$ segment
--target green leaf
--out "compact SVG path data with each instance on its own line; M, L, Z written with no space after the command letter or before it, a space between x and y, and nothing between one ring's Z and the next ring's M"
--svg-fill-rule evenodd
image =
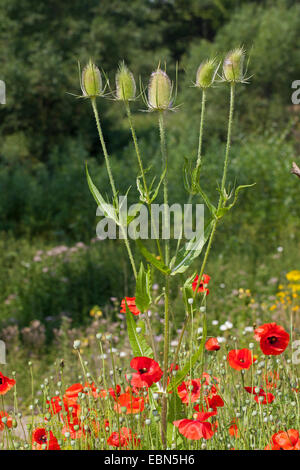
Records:
M143 334L136 331L137 325L132 314L129 309L126 301L125 300L126 306L126 319L128 335L133 354L136 357L146 356L147 357L153 358L153 353L151 348L148 344Z
M228 211L232 209L232 207L236 204L238 197L240 191L246 188L248 188L252 187L257 183L252 183L254 184L242 185L238 186L235 191L233 202L227 206L221 208L217 211L216 216L218 218L222 218Z
M252 183L254 184L242 185L238 186L235 191L235 194L233 202L231 203L229 207L232 208L235 204L236 202L240 191L247 188L254 187L252 186L256 185L256 183Z
M139 272L137 277L136 284L136 289L135 300L137 308L143 313L148 309L152 301L151 296L151 280L150 265L147 271L145 271L143 263L141 263Z
M200 194L204 201L212 216L215 216L217 208L216 210L216 208L210 201L207 195L202 189L199 184L198 186L198 193Z
M136 180L136 182L137 188L140 194L140 200L143 202L148 203L148 201L146 193L142 185L140 180L142 176L140 175L139 175Z
M167 439L168 447L171 448L172 444L176 444L176 450L181 450L183 447L183 440L181 436L180 435L179 436L176 428L173 424L173 422L168 422L167 425Z
M159 182L155 190L153 191L151 191L150 203L153 203L157 196L161 185L165 177L167 169L167 166L166 166L162 174ZM154 179L153 182L151 184L151 189L154 182Z
M177 259L178 263L172 270L171 275L176 275L176 274L185 272L194 260L194 259L198 257L210 235L212 228L213 221L210 221L206 227L203 235L199 238L195 237L186 244L186 246L179 250Z
M204 316L203 327L203 336L200 345L198 349L190 359L189 358L183 368L179 371L178 370L176 375L170 383L167 388L167 391L176 390L177 388L182 382L186 376L189 372L191 368L193 368L196 363L200 357L202 357L205 344L206 340L207 332L206 318Z
M171 394L171 398L169 399L168 414L168 421L169 423L173 423L173 421L178 420L184 417L183 405L181 400L177 393L177 390Z
M157 259L155 255L150 252L149 251L141 241L140 239L137 239L136 242L141 253L146 259L149 263L155 267L160 271L165 274L169 274L171 273L171 269L167 266L159 259Z
M118 225L119 223L116 210L113 205L110 204L106 202L94 184L89 174L87 164L86 165L86 173L88 185L91 192L96 202L101 209L104 215L115 221Z

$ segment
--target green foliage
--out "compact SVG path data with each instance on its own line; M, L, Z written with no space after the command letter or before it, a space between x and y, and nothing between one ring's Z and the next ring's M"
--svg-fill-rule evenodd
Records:
M36 4L31 1L3 0L0 5L0 44L1 78L7 83L7 104L1 108L0 165L0 229L5 239L8 233L19 239L22 260L26 258L27 244L21 237L32 239L29 259L33 258L36 248L62 243L74 244L78 239L88 244L95 235L96 216L84 176L84 162L87 161L94 182L106 201L112 200L104 165L104 159L100 149L89 103L69 96L67 92L78 93L77 60L85 63L91 56L100 69L104 68L113 84L118 61L124 59L133 72L137 83L140 74L144 83L158 62L167 60L171 79L175 78L175 60L179 59L179 110L168 117L168 129L170 202L185 203L187 194L182 184L182 171L185 158L196 159L201 99L199 90L191 86L200 63L220 51L225 54L228 50L243 44L250 52L249 76L253 74L250 85L242 85L237 92L237 117L240 133L234 133L229 178L231 184L227 191L256 182L255 190L240 192L233 215L229 214L221 225L215 241L222 244L224 257L233 252L250 257L251 263L264 253L271 252L286 240L289 229L297 244L300 215L299 201L299 182L288 173L297 149L297 128L293 131L289 104L294 71L300 68L298 37L300 16L298 2L286 0L252 2L248 1L143 1L121 2L116 0L92 1L85 5L77 0ZM106 276L112 278L113 266L130 271L119 246L116 253L113 247L99 254L100 267L96 269L86 258L70 273L65 268L59 268L62 278L69 274L74 281L65 285L54 280L39 280L33 276L28 284L21 282L21 273L27 279L27 269L8 266L16 281L3 277L1 286L3 298L13 293L15 284L24 305L13 312L4 307L3 316L27 320L57 315L67 309L65 295L72 306L72 313L78 307L78 319L84 317L88 304L98 303L116 293ZM210 201L212 208L218 202L217 182L220 177L220 161L223 157L224 124L227 114L229 91L225 84L207 90L207 117L204 134L211 139L203 141L203 169L200 174L201 194L193 197L193 202ZM109 144L112 168L120 194L125 194L138 170L123 104L101 99L99 105L103 118L105 139ZM151 181L160 166L160 155L155 117L140 112L141 102L132 103L133 118L146 167L151 167L145 176ZM144 246L145 259L155 262L159 271L166 273L169 269ZM90 292L88 286L91 273L98 278L100 287ZM3 248L5 256L12 253L18 241L7 242ZM132 188L128 196L130 204L137 199L138 191ZM162 202L159 193L156 202Z
M289 106L291 102L291 84L296 79L295 72L300 66L300 47L298 39L298 32L300 28L300 6L298 2L283 0L278 0L271 2L242 2L240 7L235 10L218 30L214 40L210 42L205 39L195 39L183 58L182 65L185 71L186 79L182 99L184 103L188 103L190 116L193 116L198 108L197 101L191 98L196 95L189 86L196 75L196 71L201 62L208 57L215 57L218 53L222 56L239 45L243 45L249 53L249 68L247 76L251 76L251 86L241 87L238 93L237 106L239 121L243 126L252 129L261 128L265 129L273 125L275 121L281 125L291 118ZM222 124L226 116L226 108L227 97L223 86L216 86L215 90L209 92L207 99L210 101L207 126L222 134Z
M68 247L64 245L53 247L37 241L28 243L24 241L19 242L10 238L3 237L0 241L1 252L0 301L0 324L15 323L21 326L27 325L33 320L40 320L46 325L48 333L59 324L63 316L67 316L73 319L74 325L86 323L89 317L89 313L94 305L108 306L110 297L118 297L122 291L129 289L127 267L124 261L123 248L120 244L105 243L105 247L99 242L86 245L80 243ZM110 318L115 318L115 312Z
M149 265L146 272L142 262L141 263L136 282L136 290L135 299L136 305L139 311L143 313L146 312L150 305L152 300L151 297L151 273Z
M126 316L127 330L128 336L132 350L133 356L136 357L144 357L142 356L153 358L153 353L145 338L144 334L145 330L144 329L144 324L140 334L137 330L138 326L133 318L133 314L130 311L126 301Z
M203 337L198 348L195 352L187 361L177 373L175 377L171 381L167 388L167 391L175 391L185 378L188 374L194 367L198 363L202 364L202 359L203 355L207 332L206 318L204 314L203 319Z

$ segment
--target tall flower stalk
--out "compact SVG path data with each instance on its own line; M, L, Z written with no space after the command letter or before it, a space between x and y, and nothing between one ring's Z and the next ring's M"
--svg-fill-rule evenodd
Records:
M106 166L115 202L118 206L117 192L115 186L110 164L109 157L103 135L99 117L95 98L92 98L91 101L94 114L97 126L99 136L101 144L105 158ZM128 254L132 268L133 272L135 278L137 278L137 271L134 259L128 239L123 225L121 223L120 227Z
M247 83L243 70L244 52L242 48L238 48L228 54L224 60L221 80L230 84L230 98L226 145L222 177L220 182L218 203L216 207L211 203L200 185L203 151L203 140L207 90L215 81L220 64L213 59L202 62L197 71L195 86L201 89L201 108L197 156L194 169L184 167L186 187L190 193L189 203L193 195L200 195L206 204L212 216L207 231L200 241L202 244L199 250L199 241L196 236L196 246L188 249L183 248L179 250L180 240L177 245L175 257L170 258L170 240L165 238L163 252L156 232L157 253L152 254L140 241L138 245L147 262L146 271L142 262L138 273L124 225L119 223L136 281L136 304L132 312L126 302L126 319L130 342L135 355L144 360L158 359L153 333L147 310L152 302L150 283L152 279L152 269L157 269L164 273L164 287L160 297L164 297L164 320L163 369L158 380L163 380L158 390L161 394L160 425L161 442L164 449L168 446L167 432L168 422L168 407L169 391L174 390L189 372L191 374L197 360L200 365L201 375L204 371L204 362L203 355L207 332L206 317L206 297L207 291L204 282L209 276L204 275L219 221L236 202L240 186L229 195L226 190L226 185L229 162L235 99L235 89L237 82ZM168 153L167 148L165 118L167 111L172 110L174 101L173 85L166 72L159 67L151 74L146 98L145 90L141 91L149 112L157 112L162 164L162 170L158 186L153 190L153 182L148 185L132 117L129 102L136 99L136 88L133 75L122 62L116 75L116 89L115 98L124 103L140 173L137 179L137 187L142 202L146 202L151 216L151 206L156 197L162 183L163 191L163 224L166 228L169 220L168 207ZM169 370L170 348L170 282L171 276L185 271L199 254L206 245L198 278L193 283L189 277L183 287L183 297L185 304L186 318L182 328L174 358L174 367L176 368L185 332L189 321L191 320L191 334L189 338L190 354L178 377L173 378L173 372ZM83 96L90 98L114 199L114 206L119 214L119 204L117 198L117 191L111 169L109 157L103 135L95 97L104 95L100 71L91 62L84 70L82 77ZM139 309L144 313L151 344L151 352L139 328L135 329L132 314L140 314ZM202 312L203 332L200 348L193 349L194 327L194 315ZM97 202L107 205L88 175L89 186ZM149 402L152 409L156 408L150 384L149 389ZM203 394L201 390L199 407L202 405ZM114 218L112 209L110 217ZM199 291L203 296L198 296ZM138 372L143 374L144 370Z
M104 96L105 92L105 87L103 87L101 74L97 66L90 60L90 61L83 70L81 78L81 87L83 94L83 96L90 99L96 123L98 133L104 156L108 175L113 194L114 200L118 210L118 196L111 168L110 161L102 130L101 124L96 102L96 98L99 96ZM137 272L134 259L124 226L120 223L120 228L125 244L135 278L137 278Z
M162 410L162 437L163 445L166 446L167 415L168 402L166 388L167 388L168 372L169 344L169 287L170 282L169 275L166 275L164 298L165 302L164 325L164 341L163 364L163 369L164 373L163 378L163 387ZM164 216L165 224L167 224L168 187L167 171L168 165L168 158L165 135L164 111L159 111L159 124L161 147L161 151L163 168L166 168L166 172L163 183L164 203ZM168 265L170 260L170 251L169 240L165 239L165 264Z

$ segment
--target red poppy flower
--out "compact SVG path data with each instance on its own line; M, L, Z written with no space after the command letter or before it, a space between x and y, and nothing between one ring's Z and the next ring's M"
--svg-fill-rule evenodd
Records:
M255 329L254 334L255 339L260 342L260 347L262 351L265 355L278 355L284 352L287 347L289 343L289 334L280 326L275 323L269 323L261 326Z
M177 389L178 394L182 401L182 402L187 404L195 402L200 398L201 383L206 386L205 390L203 392L203 396L206 398L212 397L212 395L216 394L218 390L218 385L219 379L215 377L212 377L208 374L205 371L202 375L202 379L200 378L191 380L186 382L184 380L181 384Z
M53 434L52 431L47 432L45 428L38 428L33 431L32 438L32 449L35 450L60 450L60 447L56 438Z
M101 391L100 389L97 395L97 398L106 398L107 394L107 391L105 389L101 389Z
M222 407L224 406L224 402L221 396L217 394L213 393L209 393L208 395L206 389L203 393L206 406L206 410L202 405L202 407L200 411L200 406L199 404L194 407L194 409L198 412L207 412L207 410L212 409L215 414L217 413L217 409L218 407Z
M78 394L83 392L83 385L79 383L75 383L77 384L74 384L67 389L66 389L65 393L63 397L64 398L64 402L66 402L67 406L72 406L77 403L78 395Z
M256 359L252 357L252 353L249 349L246 348L239 350L236 349L229 351L227 358L227 362L228 360L230 366L236 370L249 369Z
M299 431L298 431L294 429L290 429L286 432L284 431L280 431L276 433L272 436L272 441L274 446L279 446L280 449L287 450L300 450L300 444Z
M108 445L116 447L128 447L129 443L132 441L136 447L140 442L140 439L136 439L136 435L133 435L131 429L125 428L127 427L122 427L119 432L113 432L107 440Z
M202 375L202 383L205 378L204 385L206 385L206 390L207 394L216 394L218 390L218 385L220 381L221 380L216 377L211 376L207 373L205 371Z
M196 402L199 398L200 396L201 384L201 380L199 379L193 379L190 381L186 381L188 382L183 381L177 389L178 395L183 403L187 404Z
M127 305L131 313L136 316L140 314L141 313L137 308L135 302L135 297L126 297L122 300L121 304L121 308L120 313L126 313L126 304L127 302ZM126 300L126 302L125 303L125 298Z
M133 394L128 393L124 393L119 396L115 405L114 408L118 413L122 413L122 407L127 408L126 414L133 414L142 412L144 409L144 401L143 397L135 397L131 395Z
M217 338L209 338L206 342L205 347L207 351L216 351L220 349L220 346Z
M251 394L254 394L255 396L254 398L257 403L264 404L269 404L273 402L275 398L273 394L271 393L266 393L262 388L254 387L244 387L247 392ZM263 396L263 400L262 398Z
M197 291L199 293L203 293L205 292L207 296L209 293L209 289L206 288L211 278L209 275L204 274L200 283ZM194 291L196 290L199 278L199 277L197 274L192 284L192 288Z
M0 411L0 432L1 430L2 432L6 425L6 427L11 428L12 426L12 419L8 414L8 413L4 411ZM6 422L5 424L2 420L2 418L6 418Z
M63 405L62 399L60 396L59 396L52 397L52 398L46 402L49 406L49 411L51 415L54 415L62 411L62 403ZM66 409L66 404L65 407Z
M209 397L205 397L206 405L207 403L207 408L210 409L216 410L218 407L222 407L224 406L224 402L221 396L217 394L213 394Z
M278 445L274 445L273 443L269 444L263 449L266 450L281 450L281 449Z
M70 438L74 440L76 439L80 439L85 433L84 429L79 425L79 421L77 420L73 422L67 422L69 423L65 424L61 431L61 432L64 436L67 431L70 435ZM78 427L79 428L75 430L74 426L77 425Z
M0 372L0 395L4 395L15 385L16 381L5 376Z
M108 390L109 394L111 395L114 400L116 400L119 395L120 397L121 391L121 387L118 383L115 388L116 389L110 388Z
M213 435L215 430L210 422L206 422L209 417L214 415L216 413L212 412L213 413L195 413L194 416L195 419L183 419L172 422L178 429L181 434L188 439L193 440L199 440L202 438L206 439L210 439Z
M68 389L63 397L63 399L59 396L52 397L51 399L46 402L49 407L49 412L52 416L59 413L62 421L74 422L79 417L80 407L77 402L78 394L79 393L75 393L76 387L73 386ZM78 384L74 384L77 386ZM60 412L66 413L64 414Z
M160 367L158 363L154 360L150 358L141 356L143 357L136 357L131 360L130 366L138 372L133 374L132 375L132 379L131 383L133 387L139 388L146 387L150 387L153 383L157 382L162 378L163 372Z
M86 382L84 385L84 387L82 387L81 392L87 393L93 395L94 398L105 398L107 395L107 391L103 389L99 390L98 389L94 383L95 382L91 383ZM76 388L74 388L74 398L77 394L76 400L78 398L78 394ZM112 390L114 389L110 389L109 391Z
M236 423L236 419L234 419L236 418L232 419L231 424L229 428L229 433L230 435L235 437L239 437L239 432L238 427Z

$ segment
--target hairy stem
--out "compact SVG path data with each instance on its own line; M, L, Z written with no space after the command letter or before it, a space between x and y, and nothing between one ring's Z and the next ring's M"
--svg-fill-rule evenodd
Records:
M167 431L167 413L168 403L166 391L167 386L168 374L169 339L169 281L170 283L169 275L166 276L165 291L165 306L164 341L163 378L163 390L164 394L162 400L162 424L162 441L165 449L167 445L166 435ZM163 165L166 169L168 166L168 161L165 134L164 114L160 111L159 116L159 124L161 148L162 160ZM164 220L165 228L167 225L167 221L168 215L167 211L168 199L168 189L167 170L163 181L164 197ZM165 264L169 265L169 240L165 239Z
M91 98L91 102L96 122L96 124L101 144L105 159L106 166L114 198L116 204L118 205L117 194L113 176L111 169L109 158L101 126L100 119L98 112L95 98ZM127 236L126 232L122 224L120 227L130 261L135 278L137 278L137 272L133 256Z
M147 200L147 204L149 209L150 216L151 216L151 212L150 195L145 176L145 173L143 165L139 147L137 137L135 131L131 114L130 107L128 101L125 104L126 111L128 118L129 124L136 153L141 174L143 182L144 189L146 196ZM158 238L156 230L156 226L154 223L153 226L156 242L159 255L162 260L163 256L159 240L159 236Z
M223 173L221 185L221 188L218 205L218 209L222 208L223 202L223 195L225 187L229 158L229 154L231 142L232 129L234 106L234 98L235 86L232 81L230 91L230 101L229 114L227 134L227 138L225 154ZM209 255L211 249L217 226L218 220L216 217L212 226L212 230L209 239L200 271L197 284L194 293L193 298L195 299L199 287L202 279ZM183 338L183 334L181 334L176 352L178 357ZM187 317L183 326L183 333L186 329L186 327L190 317ZM203 337L203 341L207 340Z
M204 89L202 91L202 98L201 113L200 122L199 135L198 150L197 157L196 170L198 170L199 169L201 165L202 151L203 133L204 125L205 105L206 101L206 93Z

